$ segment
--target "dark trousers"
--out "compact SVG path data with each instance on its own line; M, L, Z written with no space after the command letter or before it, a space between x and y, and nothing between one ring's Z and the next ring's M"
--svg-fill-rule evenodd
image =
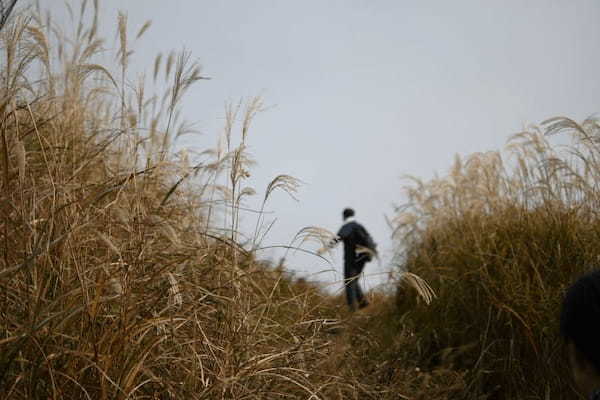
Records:
M348 306L352 310L356 309L355 303L361 305L366 303L361 289L359 283L359 278L366 262L363 260L356 260L353 263L345 262L344 267L344 273L346 296Z

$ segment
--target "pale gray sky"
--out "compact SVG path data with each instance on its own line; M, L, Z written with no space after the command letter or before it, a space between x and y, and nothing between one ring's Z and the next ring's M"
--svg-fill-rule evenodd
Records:
M103 0L104 20L111 27L119 9L127 12L133 33L148 19L154 21L151 29L136 46L133 63L150 70L155 54L184 48L191 51L213 80L200 82L184 100L185 118L196 122L205 135L185 144L199 149L213 146L223 124L223 103L247 96L263 95L266 104L275 107L257 117L250 136L251 151L258 162L251 179L259 193L276 174L288 173L305 181L297 203L282 194L276 195L268 207L278 219L266 243L286 243L302 227L315 224L336 231L341 223L341 210L348 205L357 209L357 219L367 227L384 250L391 245L384 215L392 213L392 203L402 202L400 177L405 174L426 178L449 169L454 155L499 149L511 135L529 124L562 114L580 120L599 111L600 81L600 2L593 0L428 1L370 0L240 0L236 1L148 0ZM330 282L340 278L341 250L334 256L336 275L318 272L331 267L314 258L297 255L288 260L297 273ZM377 273L387 268L388 255L381 267L370 265L368 272ZM56 7L56 0L41 0L42 5Z

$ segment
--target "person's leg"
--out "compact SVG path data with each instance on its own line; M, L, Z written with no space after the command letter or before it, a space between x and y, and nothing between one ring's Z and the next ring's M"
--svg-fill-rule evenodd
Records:
M358 302L360 303L360 299L362 298L362 294L358 285L357 274L354 265L345 265L344 272L346 296L347 303L351 311L355 311L356 307L355 303Z
M358 280L367 260L363 259L356 263L356 272L354 280L355 284L355 291L356 299L359 305L359 308L364 308L370 303L365 299Z
M355 311L356 307L355 303L357 303L359 308L364 308L370 303L365 299L358 281L360 276L360 273L356 266L353 266L345 269L345 282L347 302L349 307L351 311Z
M362 273L363 270L366 263L370 260L368 255L366 254L361 254L359 255L358 255L355 261L355 263L358 274Z

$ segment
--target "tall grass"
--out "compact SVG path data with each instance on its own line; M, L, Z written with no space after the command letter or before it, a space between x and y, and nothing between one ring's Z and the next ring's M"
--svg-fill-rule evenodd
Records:
M117 71L96 62L98 53L107 51L98 35L97 2L91 10L83 1L74 38L66 38L38 15L22 15L6 26L1 35L0 116L2 190L0 194L2 256L0 260L0 398L106 399L145 398L231 398L318 397L335 378L324 374L313 378L328 338L319 334L326 319L320 316L325 302L319 290L307 284L294 285L282 271L266 267L237 241L239 206L251 190L243 185L247 167L246 142L251 121L261 104L256 99L227 111L226 148L204 152L194 161L188 152L172 153L173 140L188 131L188 125L178 119L178 107L184 92L203 77L187 52L157 57L153 73L154 81L164 76L165 93L147 96L151 84L141 79L133 85L128 70L132 55L126 16L120 13L116 26L119 42L116 52ZM240 142L234 146L233 139L241 115ZM136 34L137 39L149 28L147 23Z
M558 312L564 289L576 276L598 266L599 212L600 156L598 144L600 125L594 118L578 124L567 118L554 118L514 136L503 151L475 154L464 160L457 158L449 174L424 182L416 179L406 188L407 202L398 208L394 221L395 235L406 268L426 279L439 297L429 308L415 307L411 298L405 298L402 291L398 295L399 312L406 312L406 321L420 337L418 359L429 368L448 367L464 372L467 388L461 398L520 399L560 399L573 398L568 371L558 333ZM563 135L560 141L552 141L555 134Z

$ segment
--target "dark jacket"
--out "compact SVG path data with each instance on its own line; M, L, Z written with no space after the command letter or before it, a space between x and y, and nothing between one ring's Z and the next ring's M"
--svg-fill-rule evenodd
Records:
M371 236L363 226L355 221L349 221L342 226L337 234L339 239L343 241L344 245L344 258L345 264L354 264L356 260L356 252L357 246L366 247L376 253L376 245Z

